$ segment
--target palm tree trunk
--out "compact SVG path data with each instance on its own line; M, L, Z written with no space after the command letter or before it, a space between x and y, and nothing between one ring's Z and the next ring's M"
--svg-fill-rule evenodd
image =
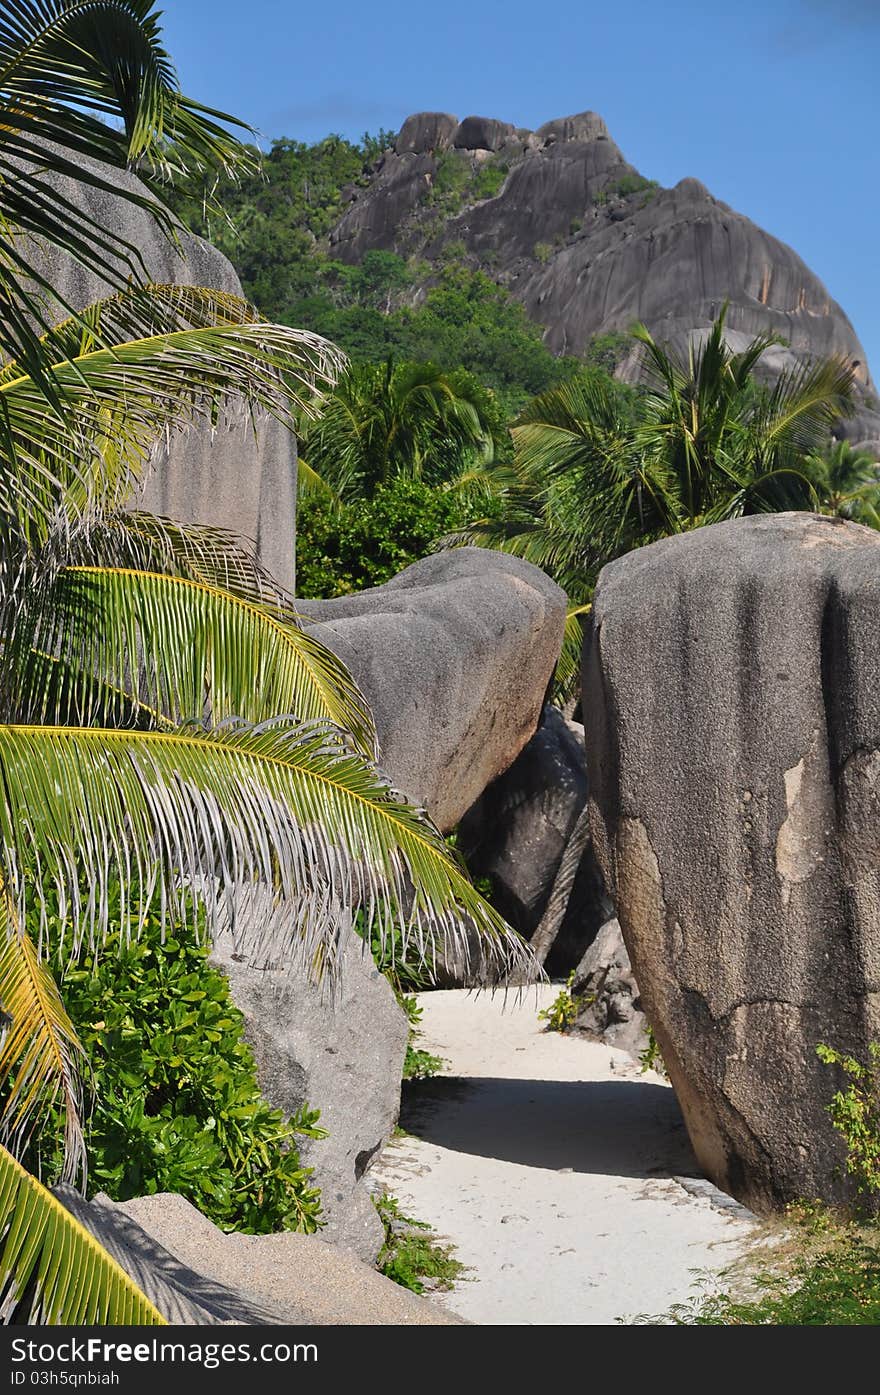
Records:
M578 817L563 853L543 915L530 941L532 951L540 964L544 964L565 918L576 876L584 854L591 842L587 802Z

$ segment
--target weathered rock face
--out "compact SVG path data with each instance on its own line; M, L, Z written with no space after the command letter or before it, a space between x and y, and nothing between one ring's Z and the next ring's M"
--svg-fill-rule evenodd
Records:
M293 435L273 419L265 417L255 433L250 421L222 426L213 434L209 426L195 428L173 440L168 450L159 453L139 497L140 507L182 522L198 522L228 529L255 546L259 561L287 591L293 591L294 573L296 499L296 444ZM139 251L148 275L156 283L202 286L241 295L242 288L231 264L220 252L181 228L179 250L168 241L150 215L126 200L60 177L52 181L68 199L84 209L101 225L110 226ZM68 304L79 310L112 292L112 288L70 259L49 249L42 263L47 278ZM114 169L113 183L147 193L136 177ZM58 319L67 313L59 306Z
M876 658L880 607L880 535L853 524L801 513L746 519L696 531L632 553L604 568L597 586L583 672L592 831L599 861L612 892L642 998L681 1103L698 1159L716 1184L763 1211L798 1197L838 1197L841 1154L825 1109L838 1082L815 1054L820 1041L865 1059L869 1040L880 1038L880 675Z
M261 968L241 960L224 937L216 944L213 957L227 975L234 1002L245 1017L245 1034L255 1054L262 1096L290 1116L305 1102L321 1109L320 1125L330 1133L326 1140L302 1140L300 1151L304 1163L314 1169L314 1181L321 1191L325 1226L321 1237L373 1262L385 1237L363 1175L390 1135L398 1117L402 1071L409 1027L389 985L353 932L344 953L335 999L309 980L301 970Z
M557 707L545 706L538 730L512 766L486 789L459 824L458 845L473 875L491 879L494 903L511 925L528 938L537 927L545 908L564 850L587 796L586 756L581 727L565 721ZM602 884L592 851L588 849L578 871L567 911L546 965L551 976L562 976L575 967L607 915Z
M452 144L458 125L457 117L447 113L427 112L415 114L406 120L399 133L395 143L395 150L398 155L411 154L422 154L448 149Z
M766 356L766 367L774 371L813 355L841 354L857 363L858 380L867 388L871 380L863 349L844 311L794 251L716 198L696 179L686 178L672 189L657 190L628 163L596 113L588 112L548 122L533 133L481 118L467 118L451 138L463 162L480 146L509 171L498 196L470 203L438 229L431 194L442 142L412 136L435 120L433 114L408 119L394 154L380 163L369 186L360 192L330 236L337 256L355 262L370 248L392 249L436 261L449 242L462 243L469 258L508 288L545 330L547 346L559 353L580 354L595 335L627 331L635 320L643 320L657 337L681 347L694 332L708 328L728 299L728 331L745 341L763 330L782 334L791 346ZM634 360L621 366L624 377L637 371Z
M159 1194L116 1204L100 1192L90 1203L66 1186L57 1192L65 1205L111 1254L171 1324L183 1325L366 1325L457 1324L461 1320L380 1275L352 1255L325 1244L319 1237L288 1232L272 1235L225 1234L179 1194Z
M559 654L565 614L565 595L542 571L519 559L473 547L433 555L411 566L384 586L341 599L298 602L298 609L315 623L311 631L346 663L368 699L376 721L380 745L380 764L397 789L425 809L443 831L451 829L493 779L509 767L534 733L543 705L546 689Z
M573 995L584 1000L573 1025L575 1030L638 1057L648 1044L647 1025L641 1006L641 998L618 920L614 918L604 924L577 966L571 989Z
M517 134L513 124L486 117L469 116L462 121L455 132L452 143L456 148L468 150L483 150L496 151Z

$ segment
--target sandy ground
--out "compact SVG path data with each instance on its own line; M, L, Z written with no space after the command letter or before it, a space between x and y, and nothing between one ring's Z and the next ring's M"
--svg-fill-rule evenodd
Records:
M629 1056L594 1043L544 1031L536 1011L557 996L558 985L529 990L522 1001L451 991L422 994L422 1046L447 1059L445 1074L419 1088L419 1099L405 1109L401 1122L412 1136L391 1142L370 1175L400 1199L403 1208L453 1242L470 1275L438 1300L470 1321L482 1324L607 1324L645 1314L658 1314L692 1294L698 1273L719 1272L743 1253L755 1231L748 1214L703 1184L700 1196L687 1189L698 1175L673 1091L657 1074L643 1074Z

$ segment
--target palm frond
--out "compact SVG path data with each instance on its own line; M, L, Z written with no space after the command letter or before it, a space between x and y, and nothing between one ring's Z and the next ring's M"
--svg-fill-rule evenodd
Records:
M15 1153L20 1152L41 1116L58 1104L62 1104L65 1122L64 1169L61 1180L74 1183L86 1174L86 1157L81 1121L82 1107L80 1069L85 1054L63 1004L55 980L18 920L12 902L4 890L0 889L0 1007L9 1021L0 1052L0 1080L9 1085L0 1119L0 1138Z
M553 702L561 706L570 701L578 692L584 636L583 620L592 610L591 602L570 606L567 611L562 646L553 681Z
M114 169L139 169L145 176L167 181L182 173L221 171L230 177L256 168L259 152L241 144L229 126L249 133L249 128L184 96L160 37L158 13L147 0L10 0L0 12L0 305L0 351L19 360L60 406L51 379L41 377L35 327L48 327L42 296L56 305L60 298L39 271L39 258L22 244L22 237L37 238L72 257L99 278L121 289L129 279L148 279L138 247L92 216L62 191L66 179L138 205L173 239L177 237L174 217L145 187L114 177Z
M196 720L215 727L236 716L254 724L290 712L302 723L326 719L351 734L358 749L369 758L376 754L375 730L368 704L342 662L321 642L296 625L204 581L116 567L74 567L61 570L48 594L39 594L36 624L22 627L29 650L58 659L70 682L62 688L46 685L46 664L28 664L28 654L17 653L17 669L8 687L21 696L21 719L31 722L118 726L125 722L133 698L142 710L153 709L174 725ZM118 693L119 701L108 706L108 685Z
M101 512L75 531L60 538L56 565L113 567L175 575L219 589L262 608L284 622L297 622L296 602L258 562L252 548L223 528L200 524L184 524L140 510L127 510Z
M71 920L72 951L84 942L99 943L107 931L111 887L122 884L123 936L135 933L151 904L191 922L191 893L205 905L211 923L230 921L249 952L267 955L296 954L333 972L345 925L344 907L358 904L383 938L397 924L406 945L424 959L436 940L461 947L468 941L463 922L469 917L498 973L533 968L527 946L477 893L426 816L398 799L368 761L348 748L340 732L329 726L304 727L284 719L255 726L242 723L208 732L140 732L31 726L0 726L0 862L19 919L32 902L45 923L47 888L55 887L61 921Z
M149 283L143 286L130 286L90 305L75 316L69 317L42 334L39 340L41 359L46 369L78 359L95 351L187 330L228 327L265 322L257 310L239 295L210 288L164 283ZM24 366L13 360L0 367L0 386L27 375Z
M72 1214L4 1149L0 1146L0 1320L5 1324L100 1325L164 1325L165 1319L116 1262Z
M0 512L32 543L44 541L61 508L70 519L97 501L106 507L120 504L158 441L199 421L215 425L224 412L262 409L293 428L295 414L314 410L320 387L334 380L343 358L339 351L315 334L250 320L251 309L242 302L243 323L177 331L92 351L54 365L49 372L66 406L63 418L47 412L41 385L26 375L0 383L0 416L13 449L0 468Z
M297 460L297 496L302 499L315 498L323 501L335 508L341 506L343 502L342 496L351 479L337 477L336 483L332 484L321 476L300 454Z

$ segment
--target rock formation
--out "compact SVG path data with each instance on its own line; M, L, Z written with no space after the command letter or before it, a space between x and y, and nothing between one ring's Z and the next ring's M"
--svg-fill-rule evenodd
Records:
M369 1263L376 1259L385 1235L364 1178L370 1163L389 1138L398 1118L401 1079L409 1025L388 983L357 936L349 934L334 996L309 980L301 970L262 968L243 961L224 936L215 945L213 960L226 972L234 1002L246 1019L245 1035L254 1052L262 1096L273 1106L291 1116L305 1103L320 1110L319 1125L328 1131L327 1139L300 1141L301 1160L314 1170L314 1182L321 1191L325 1241L343 1246Z
M729 299L727 328L734 344L767 330L783 336L790 347L773 349L764 365L770 372L813 355L841 354L856 362L858 381L866 390L872 388L865 354L844 311L793 250L718 199L697 179L684 178L673 189L660 189L628 163L597 114L588 112L548 122L533 133L487 118L468 117L458 126L449 114L426 113L408 118L393 150L380 159L369 185L359 191L330 236L335 256L356 262L371 248L394 250L436 264L450 243L463 246L466 259L504 284L545 330L545 342L557 353L581 354L597 335L625 332L635 320L643 320L657 337L682 347L691 335L709 326ZM432 192L441 162L456 159L477 169L491 161L505 177L497 196L476 201L465 193L460 211L437 210ZM879 417L856 437L880 437ZM631 378L638 370L632 357L618 371Z
M641 998L618 920L614 917L603 925L577 965L571 987L572 996L581 1002L573 1025L573 1030L639 1057L648 1044L647 1025L641 1006Z
M458 845L474 877L488 877L492 886L492 900L511 925L528 938L536 928L545 909L564 850L587 797L586 757L582 727L566 722L557 708L546 706L538 730L514 763L486 789L459 824ZM582 859L564 918L546 964L550 976L563 976L576 966L607 915L601 878L590 848Z
M256 432L249 419L217 428L197 427L173 439L169 448L158 453L137 502L146 510L184 522L198 522L228 529L255 547L257 559L291 593L294 583L296 499L296 442L291 432L274 420L265 416ZM229 260L213 247L181 228L176 248L147 212L122 196L115 197L93 187L58 176L52 182L66 198L83 208L100 225L110 226L140 253L149 278L156 283L202 286L242 296L241 284ZM66 303L79 310L111 293L114 288L54 249L47 249L41 263L45 275ZM133 175L113 169L112 182L146 195L147 191ZM57 319L67 314L59 305Z
M396 787L410 800L424 807L443 831L450 830L490 783L512 764L535 731L561 644L566 605L564 593L537 567L510 556L473 547L435 554L415 564L381 587L334 600L297 602L300 612L314 623L311 632L344 660L368 699L376 721L380 747L380 765Z
M840 1081L816 1056L819 1042L866 1060L869 1041L880 1038L880 676L876 659L880 602L880 534L854 524L805 513L755 517L705 528L636 551L606 567L599 578L584 656L583 687L593 837L598 859L612 893L644 1005L681 1103L698 1159L712 1181L759 1210L804 1197L839 1198L842 1151L825 1108Z
M225 1234L180 1195L164 1193L116 1204L101 1192L89 1203L70 1187L57 1189L61 1201L110 1253L170 1323L182 1326L278 1326L458 1324L462 1321L428 1300L400 1287L343 1250L326 1245L319 1237L289 1232L272 1235Z

